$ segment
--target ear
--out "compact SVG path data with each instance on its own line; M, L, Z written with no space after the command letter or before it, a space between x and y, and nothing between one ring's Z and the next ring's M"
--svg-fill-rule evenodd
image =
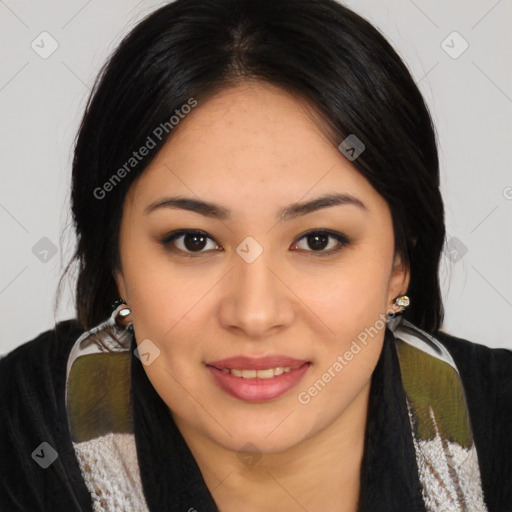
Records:
M127 297L126 292L126 286L124 278L121 270L117 269L112 271L113 276L115 281L116 282L119 294L119 297L125 300L125 302Z
M398 307L395 304L395 300L398 296L406 294L410 280L410 273L408 265L404 263L400 255L396 254L394 258L394 262L389 281L388 290L387 310L394 310Z
M122 271L116 269L111 272L117 285L118 291L118 296L125 301L128 305L128 312L123 314L121 310L119 315L116 316L116 323L120 326L127 327L132 324L133 321L131 317L131 308L128 302L126 292L127 294L127 290L125 282Z

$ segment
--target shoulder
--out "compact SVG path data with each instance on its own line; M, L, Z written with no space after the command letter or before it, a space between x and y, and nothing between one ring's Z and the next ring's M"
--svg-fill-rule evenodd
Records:
M83 330L80 325L76 320L67 320L57 323L53 329L43 332L31 340L24 343L1 357L0 358L0 376L4 376L5 372L13 372L21 364L25 362L42 358L54 360L56 363L61 358L67 355L71 349L73 343Z
M454 359L466 387L475 392L479 391L483 394L491 393L496 400L505 400L512 401L512 350L501 348L491 348L484 345L463 339L439 331L435 333L435 337L444 344Z
M4 411L7 404L20 398L19 394L23 392L32 394L29 396L53 394L54 388L65 373L67 358L75 340L83 331L76 320L67 320L57 324L54 329L43 332L33 339L24 343L4 356L0 360L0 388L4 391L0 399Z
M83 331L76 320L67 320L57 324L54 329L43 332L33 339L24 343L15 349L0 358L0 389L4 390L2 396L4 409L6 402L12 401L19 392L32 390L37 394L50 392L49 388L57 382L58 378L62 376L62 371L66 364L69 353L75 340Z
M2 471L0 475L0 510L78 510L88 510L89 497L81 476L70 438L65 407L65 382L67 358L74 342L83 331L77 321L69 320L57 324L54 329L44 332L0 358L0 456ZM34 453L45 463L49 461L50 465L40 464ZM57 457L53 460L45 459L46 454ZM46 449L49 444L53 451Z
M510 427L512 423L512 351L500 348L492 348L438 331L434 335L448 350L456 363L465 391L473 434L481 469L482 482L489 506L489 510L512 511L512 442Z

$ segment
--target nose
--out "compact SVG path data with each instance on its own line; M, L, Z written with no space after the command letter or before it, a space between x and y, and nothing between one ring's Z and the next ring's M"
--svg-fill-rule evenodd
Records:
M265 251L254 261L249 263L237 254L233 254L233 268L228 277L229 283L220 306L220 320L223 328L233 331L240 331L246 338L257 339L264 338L291 325L297 310L296 297L286 283L286 279L280 264Z

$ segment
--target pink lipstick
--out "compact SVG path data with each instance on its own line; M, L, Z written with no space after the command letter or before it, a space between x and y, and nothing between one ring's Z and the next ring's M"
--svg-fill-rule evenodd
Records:
M278 355L273 355L260 358L253 358L242 356L237 356L207 363L206 366L213 376L217 384L227 393L239 399L251 402L260 402L274 399L284 394L298 384L311 365L309 361Z

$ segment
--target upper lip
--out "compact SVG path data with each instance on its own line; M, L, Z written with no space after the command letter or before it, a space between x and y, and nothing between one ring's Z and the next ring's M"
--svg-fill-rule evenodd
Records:
M206 363L207 365L215 367L219 369L242 369L261 370L279 367L296 367L308 362L307 360L298 359L282 355L271 355L259 358L254 358L243 356L236 356L216 361Z

